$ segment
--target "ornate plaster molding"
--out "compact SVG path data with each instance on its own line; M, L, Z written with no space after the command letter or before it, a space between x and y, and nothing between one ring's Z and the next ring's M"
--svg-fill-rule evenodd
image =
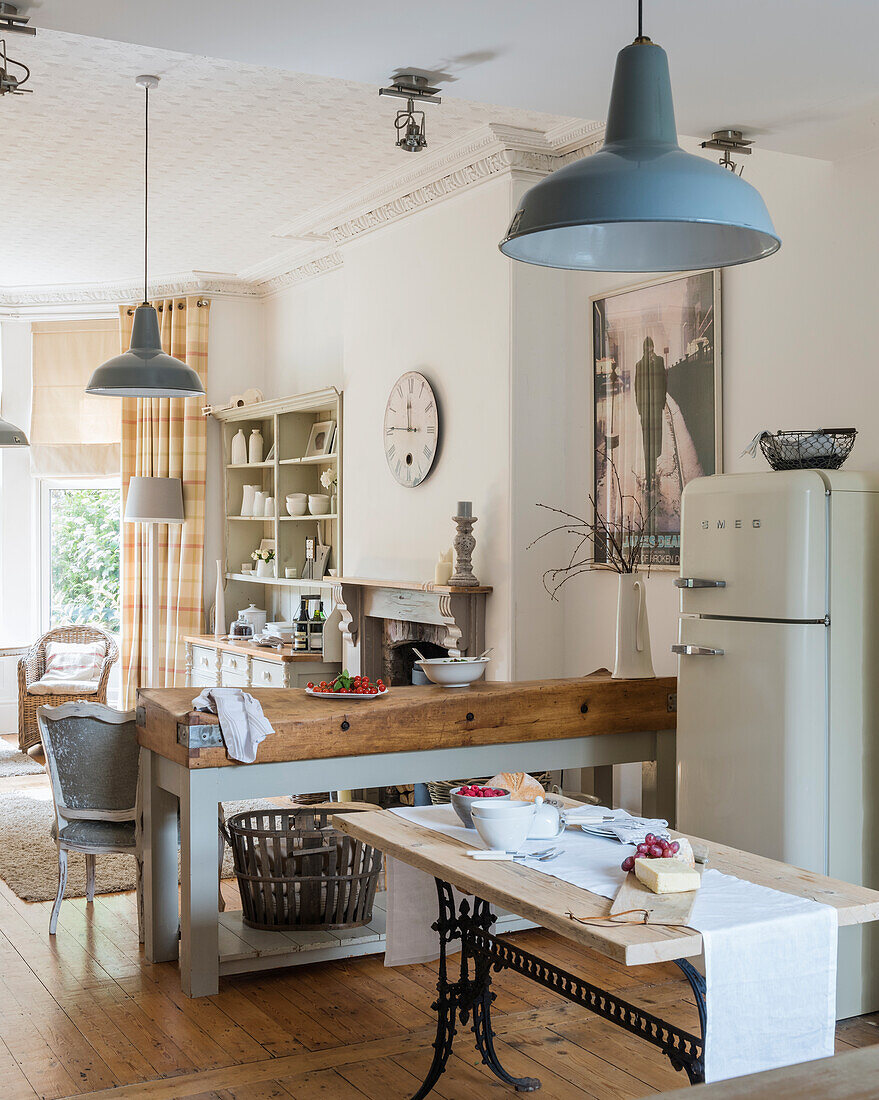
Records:
M144 285L127 281L86 285L50 285L39 287L9 287L0 289L0 309L26 312L56 306L97 306L141 299ZM176 297L194 294L203 294L215 297L259 297L259 292L256 286L236 276L195 271L161 277L149 281L150 297Z
M337 251L333 251L312 258L293 267L283 270L269 277L258 280L255 284L259 297L269 297L281 291L294 284L332 272L341 268L343 264L343 256Z
M295 284L338 270L344 263L339 248L365 234L401 220L433 204L505 174L537 179L572 161L597 151L603 139L603 125L571 119L546 132L490 123L432 154L414 159L415 163L387 175L286 225L277 235L292 242L311 242L311 250L274 259L236 274L195 271L162 277L151 281L150 296L180 296L190 294L257 299L267 298ZM138 300L143 290L133 281L83 286L6 287L0 290L0 315L31 315L45 310L101 308L122 301ZM314 242L321 242L320 252L315 251Z

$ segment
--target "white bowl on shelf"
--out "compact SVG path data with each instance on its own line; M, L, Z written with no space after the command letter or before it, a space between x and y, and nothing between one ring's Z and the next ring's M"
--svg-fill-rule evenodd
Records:
M301 516L306 514L308 506L308 500L306 494L293 494L287 496L285 502L287 511L290 516Z
M487 657L473 658L458 658L449 657L420 660L415 662L433 683L446 687L466 687L482 677L491 658Z
M322 494L312 494L308 496L308 510L313 515L325 515L330 513L330 496Z

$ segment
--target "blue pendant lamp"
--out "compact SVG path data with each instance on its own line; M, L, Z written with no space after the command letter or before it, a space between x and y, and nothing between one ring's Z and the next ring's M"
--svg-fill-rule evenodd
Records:
M554 268L617 272L681 271L738 265L776 253L781 244L760 194L750 184L718 164L683 151L678 144L666 51L641 34L641 4L639 0L639 34L635 41L618 53L603 147L598 153L556 170L525 193L500 246L502 253L516 260Z
M205 391L197 372L180 360L165 353L162 348L157 310L148 303L147 255L148 251L148 156L149 134L149 90L158 86L158 76L145 75L136 77L136 84L145 91L144 222L144 302L135 309L129 350L107 361L94 372L86 388L86 393L108 396L155 398L186 397L203 395Z

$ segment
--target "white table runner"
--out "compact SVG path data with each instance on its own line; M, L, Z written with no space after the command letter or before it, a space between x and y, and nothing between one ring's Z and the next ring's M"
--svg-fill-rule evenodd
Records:
M834 908L750 883L711 869L705 871L690 924L703 934L702 968L706 976L708 1024L704 1039L706 1081L711 1082L833 1055L834 1049L837 935L837 914ZM392 858L388 867L388 908L386 966L437 959L439 953L438 938L430 926L436 918L436 895L429 875ZM619 864L631 848L611 840L569 829L556 841L528 842L528 851L542 846L562 846L562 856L548 863L528 863L534 869L609 899L613 898L625 876ZM394 809L404 819L462 841L472 848L484 847L476 832L461 826L451 805Z

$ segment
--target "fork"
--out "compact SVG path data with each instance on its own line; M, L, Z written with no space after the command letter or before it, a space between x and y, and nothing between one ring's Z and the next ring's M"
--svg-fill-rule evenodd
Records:
M514 854L513 859L518 860L530 859L539 862L543 862L552 860L556 858L561 854L561 850L556 847L531 853L518 853Z

